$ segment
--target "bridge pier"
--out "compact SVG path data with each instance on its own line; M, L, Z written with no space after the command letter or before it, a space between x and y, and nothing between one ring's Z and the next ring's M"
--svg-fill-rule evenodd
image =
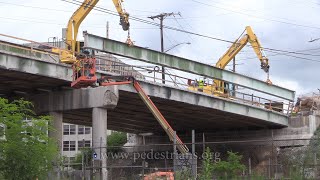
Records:
M59 151L60 155L62 151L62 137L63 131L62 133L63 127L63 113L61 112L50 112L49 115L52 116L51 125L52 123L53 130L49 130L48 135L51 138L55 139L58 146Z
M106 180L107 178L107 160L106 156L107 150L107 109L99 108L93 108L92 111L92 146L94 150L94 151L97 155L97 159L100 161L101 165L101 178L102 180Z
M37 113L43 114L48 113L53 117L53 126L55 130L49 133L50 136L58 141L59 149L62 152L62 123L64 122L82 125L92 126L92 146L97 156L94 160L94 167L100 170L100 180L107 180L107 161L106 157L107 149L107 114L108 110L115 108L117 105L119 97L119 93L116 85L111 87L102 87L59 91L38 95L32 98Z

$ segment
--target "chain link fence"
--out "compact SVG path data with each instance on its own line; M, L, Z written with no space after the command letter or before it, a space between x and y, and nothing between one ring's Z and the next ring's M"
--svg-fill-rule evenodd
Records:
M207 147L211 149L212 164L218 163L222 161L227 161L228 157L228 152L236 152L242 157L241 162L246 168L242 171L237 173L236 179L316 179L320 179L319 167L320 161L320 139L291 139L283 140L267 139L260 139L229 141L231 140L221 141L202 141L198 138L195 144L195 151L197 162L197 173L199 177L203 170L202 162L206 155L204 152ZM157 144L147 143L146 145L142 145L119 147L108 147L108 153L101 156L103 160L107 160L107 167L102 167L108 169L108 179L112 180L125 179L142 179L153 173L162 172L169 174L179 168L177 161L182 161L175 154L173 150L174 145L171 143L166 143ZM55 171L55 173L51 173L48 179L53 179L58 176L61 179L98 179L101 166L101 161L95 158L93 154L84 154L81 162L72 162L69 164L63 164L59 171ZM218 179L217 172L213 172L213 179ZM192 143L186 143L191 152ZM95 152L99 153L98 149L92 149L91 153ZM190 166L195 161L189 161ZM225 172L225 177L228 177L228 172ZM191 171L190 167L184 166Z

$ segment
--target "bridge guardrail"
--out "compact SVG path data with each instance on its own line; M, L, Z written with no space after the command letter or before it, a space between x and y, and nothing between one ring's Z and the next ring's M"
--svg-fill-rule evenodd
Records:
M133 74L128 72L127 68L131 69L136 71L134 72L140 72L141 75L135 78L145 81L148 81L154 83L162 84L163 79L161 78L162 72L158 66L141 66L129 65L122 62L118 62L110 60L104 59L105 62L97 64L97 70L108 72L111 72L117 74L125 75L129 75L136 76ZM224 97L233 101L251 105L256 107L263 108L276 112L282 113L283 114L288 115L292 112L293 102L281 102L273 100L252 94L242 92L228 88L224 88L227 92L228 95ZM163 74L170 78L165 79L166 84L170 86L176 87L188 90L189 85L187 84L188 78L182 76L176 75L167 71ZM215 96L217 92L212 87L211 94L205 93L203 94ZM207 85L213 85L212 80L209 80ZM218 89L223 87L214 87ZM204 93L199 91L196 93ZM223 94L220 95L223 96Z
M167 67L167 72L161 72L160 68L156 65L142 66L129 65L119 61L115 61L118 59L111 55L109 59L104 59L104 63L98 62L97 65L97 70L119 74L124 75L129 75L134 76L138 79L151 82L160 84L163 80L160 75L164 74L168 78L164 81L169 85L175 87L179 87L187 90L189 86L187 82L190 78L175 74L169 71ZM229 88L225 88L216 86L212 86L213 84L212 80L208 79L207 84L219 90L224 89L227 91L227 98L230 100L243 103L245 104L249 104L256 107L263 108L288 115L291 113L293 107L293 103L289 101L285 102L285 101L280 102L251 94L246 93L235 90ZM59 54L54 53L47 51L35 48L33 48L32 44L29 46L25 46L4 41L0 41L0 52L9 52L15 55L32 58L44 61L49 61L55 63L59 63ZM218 93L213 88L210 93L206 95L215 95ZM19 40L31 42L36 44L36 42L18 38ZM103 56L97 55L97 59L101 58ZM13 38L15 37L9 36Z

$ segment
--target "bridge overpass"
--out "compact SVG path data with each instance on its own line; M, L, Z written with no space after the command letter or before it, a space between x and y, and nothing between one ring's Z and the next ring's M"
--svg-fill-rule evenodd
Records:
M41 50L5 42L0 42L0 94L7 97L24 96L35 101L37 110L42 113L57 112L63 112L63 121L77 124L92 125L92 110L94 106L90 106L91 101L96 101L104 95L91 97L89 93L96 93L94 89L71 90L70 85L72 78L72 71L71 66L59 63L59 55ZM279 112L265 108L264 104L257 104L244 99L228 99L189 90L187 88L161 84L140 79L142 86L176 131L188 131L194 129L200 131L207 131L237 129L255 129L278 128L286 127L288 123L287 111ZM269 86L264 82L248 77L182 58L138 47L129 47L125 44L85 33L86 46L93 49L136 59L185 71L212 78L216 78L261 92L290 101L294 99L294 92L278 86ZM148 132L163 133L156 121L130 85L114 87L112 91L116 97L112 108L108 112L108 129L135 133ZM99 71L98 75L107 74L112 74L112 72L104 71ZM108 91L107 87L100 87L101 92ZM81 102L81 106L74 107L71 103L78 103ZM103 102L95 107L104 107ZM96 100L87 100L94 97ZM83 95L84 91L88 94Z
M269 85L262 81L236 73L219 69L212 66L187 59L150 50L135 46L130 47L123 43L85 33L85 47L99 51L134 59L156 66L163 66L173 69L187 77L175 76L165 84L157 83L156 76L152 77L138 78L143 88L171 125L178 134L188 134L191 130L195 130L199 133L236 130L280 129L289 126L288 118L290 104L294 99L295 92L279 86ZM53 116L53 125L56 131L50 131L49 136L56 139L61 150L62 148L62 123L66 122L75 124L92 126L92 146L97 154L97 159L102 159L101 154L106 153L106 148L99 148L107 146L106 135L107 129L127 132L137 134L147 132L163 135L164 131L140 99L133 88L129 85L80 89L74 89L70 88L73 73L70 65L59 63L59 55L39 49L6 42L0 41L0 96L12 99L23 97L34 102L36 113L49 114ZM180 83L172 79L179 78L186 82L189 77L205 77L209 79L219 79L246 89L277 98L276 102L266 98L240 92L232 92L236 95L227 98L223 98L208 94L188 90L186 84ZM112 64L98 66L98 76L112 74L123 74L130 75L128 69L122 68L115 70ZM102 174L106 174L106 161L102 160ZM280 103L284 107L278 108L272 105Z

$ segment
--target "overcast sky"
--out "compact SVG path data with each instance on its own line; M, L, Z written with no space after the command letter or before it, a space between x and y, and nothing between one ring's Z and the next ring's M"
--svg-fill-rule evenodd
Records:
M266 51L270 61L270 77L275 84L295 90L298 94L315 91L320 87L320 41L307 42L320 36L320 0L205 0L161 0L157 1L137 0L125 0L124 5L131 16L146 19L150 16L165 12L181 13L181 16L169 17L164 21L166 25L210 36L233 41L239 36L248 25L252 27L264 47L280 50L297 52L305 54L273 52ZM61 29L66 26L68 20L78 6L59 0L0 0L0 20L1 26L0 33L12 35L38 41L47 41L48 37L56 36L61 37ZM170 30L165 30L165 50L179 43L191 42L191 45L182 45L172 49L169 53L214 65L231 44L229 43L186 34ZM90 33L102 36L106 36L106 22L109 21L110 27L110 38L125 42L126 34L118 24L120 17L97 11L93 11L85 20L81 27L79 36L81 40L82 31L86 30ZM158 27L131 20L131 36L137 45L157 50L160 50L160 35ZM245 47L237 57L237 72L265 80L267 75L260 69L260 64L253 51L250 47ZM101 0L97 6L116 11L111 0Z

